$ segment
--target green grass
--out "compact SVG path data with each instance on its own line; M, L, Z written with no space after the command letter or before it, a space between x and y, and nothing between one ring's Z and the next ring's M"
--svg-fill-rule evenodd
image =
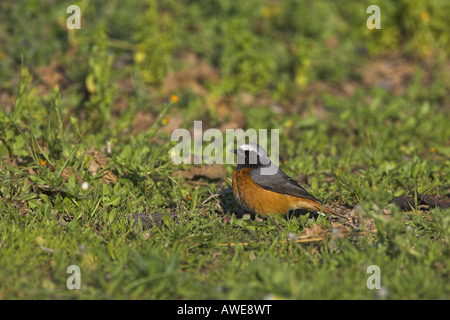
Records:
M201 3L178 1L111 1L106 4L78 1L82 14L82 30L67 31L65 9L73 1L2 1L0 8L0 230L0 299L448 299L450 295L449 209L414 207L407 213L389 205L393 197L414 191L448 199L450 169L449 32L447 18L450 7L447 1L397 2L376 1L382 12L382 30L370 31L365 27L369 2L299 1L226 1ZM313 219L307 216L261 220L241 217L231 194L205 199L229 186L234 165L224 164L226 174L221 179L174 177L174 172L192 165L174 165L170 158L172 131L178 127L192 129L194 120L203 120L203 128L235 127L280 130L280 168L304 185L312 194L335 206L355 208L360 217L361 231L344 232L325 218ZM127 216L134 213L177 213L178 219L165 218L162 225L147 228ZM366 285L369 265L380 266L382 290L369 290ZM81 274L81 290L69 290L66 285L69 265L79 265ZM315 229L326 232L315 241L304 236ZM104 163L96 157L101 151L108 160ZM89 188L83 191L82 182L88 182Z

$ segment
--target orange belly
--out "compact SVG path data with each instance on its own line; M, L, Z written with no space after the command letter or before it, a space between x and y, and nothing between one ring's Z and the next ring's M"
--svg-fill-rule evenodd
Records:
M234 170L232 184L234 195L238 204L246 210L263 216L270 215L283 215L292 210L299 209L314 211L320 210L321 206L320 204L311 200L278 193L263 189L253 182L249 173L253 168L245 168L240 170Z

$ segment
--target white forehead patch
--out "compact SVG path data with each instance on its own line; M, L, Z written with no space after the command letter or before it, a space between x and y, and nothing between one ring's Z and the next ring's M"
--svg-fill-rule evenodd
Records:
M244 144L239 147L239 149L240 149L244 151L252 151L256 153L258 153L259 152L258 147L256 144Z
M242 151L248 151L253 152L259 155L259 157L264 158L262 159L268 158L267 151L266 153L265 149L254 143L247 143L242 145L237 149L240 149ZM265 161L267 160L262 160Z

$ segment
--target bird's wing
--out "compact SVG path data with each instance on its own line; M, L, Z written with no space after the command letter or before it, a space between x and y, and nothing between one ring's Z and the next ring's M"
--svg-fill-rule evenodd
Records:
M250 173L252 180L259 186L264 189L268 190L282 194L287 194L296 197L309 199L317 202L321 204L322 202L310 194L301 186L294 180L284 173L282 170L278 169L277 173L273 175L262 175L259 169L253 169Z

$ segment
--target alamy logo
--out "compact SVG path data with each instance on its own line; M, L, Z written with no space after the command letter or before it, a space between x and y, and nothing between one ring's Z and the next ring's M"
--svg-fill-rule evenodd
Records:
M373 274L367 278L366 284L367 288L372 290L373 289L381 289L381 276L380 267L376 265L371 265L367 267L366 273L368 274L372 273Z
M71 14L67 19L66 21L66 25L69 30L77 29L81 29L81 11L79 6L75 5L71 5L67 7L66 13Z
M273 174L277 171L271 170L278 166L279 160L279 129L258 129L248 129L245 131L242 129L227 129L224 136L223 132L215 128L210 128L203 132L202 121L194 121L193 138L190 131L186 129L177 129L172 132L171 141L176 141L180 142L171 149L171 159L174 164L203 164L235 164L235 157L231 150L236 149L235 144L237 140L237 148L247 142L258 144L265 150L269 152L268 145L268 140L270 135L270 160L275 166L268 167L263 173L269 175ZM203 142L209 143L203 149ZM224 141L226 151L224 154Z
M367 14L371 13L373 14L367 18L366 24L367 28L372 30L373 29L381 29L381 11L379 6L375 5L371 5L367 8L366 12Z
M66 282L67 288L71 290L76 289L81 289L81 276L80 267L77 265L70 265L65 272L72 275L68 277Z

